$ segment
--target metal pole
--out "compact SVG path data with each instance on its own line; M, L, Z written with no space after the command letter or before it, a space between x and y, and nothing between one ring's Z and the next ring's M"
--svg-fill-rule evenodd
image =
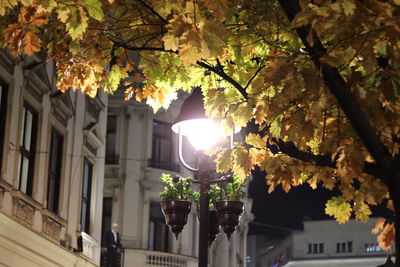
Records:
M199 267L207 267L208 263L208 247L209 217L209 197L207 193L208 185L208 181L201 180L200 189L200 222L199 245Z

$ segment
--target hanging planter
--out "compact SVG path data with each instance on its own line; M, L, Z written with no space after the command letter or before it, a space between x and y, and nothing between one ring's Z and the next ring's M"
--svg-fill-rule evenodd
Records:
M217 211L218 221L220 225L226 234L229 240L231 235L235 230L238 225L242 214L244 209L244 204L240 200L246 196L245 187L246 189L246 181L235 176L234 176L225 184L221 183L221 184L212 186L215 195L219 195L218 201L215 202L215 206Z
M216 207L218 216L218 221L224 231L229 239L231 235L235 230L239 223L240 217L242 214L244 209L244 205L243 202L239 201L219 201L216 203Z
M191 202L186 200L174 200L170 201L165 201L161 202L162 211L165 217L166 224L168 225L170 229L175 235L176 239L178 239L178 236L182 231L187 222L188 218L188 214L190 213L191 209Z
M209 240L209 245L210 247L212 243L216 238L217 236L220 232L220 224L219 226L217 211L215 210L210 210L209 213L209 236L208 234Z
M160 198L164 201L161 204L162 211L164 215L166 223L169 227L171 231L175 234L176 239L178 239L178 236L182 231L187 222L189 214L191 210L191 201L188 201L193 198L193 192L190 188L193 180L192 178L182 178L178 176L174 177L168 174L163 174L160 179L164 186L164 191L160 193Z

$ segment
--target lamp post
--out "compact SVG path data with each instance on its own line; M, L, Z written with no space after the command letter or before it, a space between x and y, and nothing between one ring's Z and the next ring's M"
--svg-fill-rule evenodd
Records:
M201 152L218 143L226 137L222 128L210 119L206 117L203 103L201 89L197 86L193 91L192 95L187 98L182 105L180 113L172 126L172 130L179 135L178 153L180 161L183 166L194 173L194 182L200 184L200 213L199 252L198 267L207 267L208 263L209 231L209 198L208 191L211 184L227 181L229 177L215 178L215 169L212 160ZM199 158L199 164L196 169L185 162L183 155L183 136L187 137L192 145L196 149L196 153ZM232 146L233 134L238 131L235 129L230 138L230 146Z

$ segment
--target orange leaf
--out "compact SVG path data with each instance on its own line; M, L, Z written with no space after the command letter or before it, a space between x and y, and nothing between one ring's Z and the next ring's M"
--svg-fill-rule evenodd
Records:
M47 22L47 15L44 13L37 13L30 18L30 23L35 25L38 26L44 26Z
M383 228L386 220L383 218L379 218L381 219L378 219L373 229L372 228L372 232L373 234L377 234L381 231L382 231Z
M395 231L394 224L392 223L388 224L387 223L378 237L377 240L380 247L384 250L389 250L395 239Z
M11 54L15 57L17 56L19 52L19 48L21 44L22 32L20 25L16 24L11 24L7 26L7 27L3 32L5 40L7 41L7 45L9 50Z
M24 51L26 55L30 56L39 51L40 49L40 41L36 35L32 32L27 32L24 37L23 39L24 41Z

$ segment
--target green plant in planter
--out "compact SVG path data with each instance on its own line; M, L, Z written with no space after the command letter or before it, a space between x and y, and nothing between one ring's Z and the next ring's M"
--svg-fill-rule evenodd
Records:
M222 198L220 198L220 194L221 188L217 185L211 185L209 191L208 189L209 199L209 210L215 210L215 203ZM193 194L193 199L196 204L198 210L199 210L200 202L200 192L198 191L194 191Z
M216 206L216 202L220 200L222 200L222 189L219 185L215 184L213 185L211 185L209 190L210 206L210 210L215 210Z
M226 187L224 190L225 196L225 200L232 201L239 201L246 197L247 196L246 189L247 182L243 179L240 179L236 176L232 176L232 181L227 183Z
M246 180L239 179L237 176L233 176L230 181L229 181L224 185L214 185L212 186L215 202L218 201L224 200L231 201L239 201L246 197L247 196L246 189L246 184L247 184Z
M169 174L163 173L160 179L164 186L164 190L160 193L160 197L162 201L185 200L190 200L194 198L194 194L195 192L191 189L191 185L194 179L190 177L186 178L181 178L173 177Z

